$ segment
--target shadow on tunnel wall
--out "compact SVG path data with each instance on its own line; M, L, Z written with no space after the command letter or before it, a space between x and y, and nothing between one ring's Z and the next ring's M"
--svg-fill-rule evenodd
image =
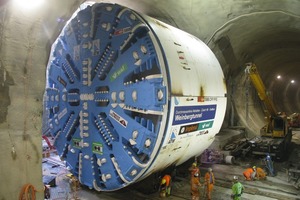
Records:
M4 67L2 63L2 61L0 61L0 124L6 121L7 116L8 112L8 106L9 106L11 102L9 94L9 87L10 85L14 85L14 81L13 80L10 76L9 74Z
M258 97L256 92L254 88L252 87L250 82L244 72L246 62L244 58L241 60L236 56L229 37L226 35L215 41L216 47L214 51L216 54L221 65L222 66L226 82L228 95L227 108L225 118L223 124L223 128L244 127L248 136L258 135L260 128L264 125L264 121L262 103Z

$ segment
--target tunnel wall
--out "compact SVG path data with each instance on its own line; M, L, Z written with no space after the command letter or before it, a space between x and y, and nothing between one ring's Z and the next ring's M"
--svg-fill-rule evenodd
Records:
M57 33L59 29L50 31L49 27L52 22L57 23L55 19L48 17L56 5L46 5L46 7L37 11L28 11L16 6L11 1L4 6L0 8L0 104L0 157L1 161L0 168L0 200L6 200L19 199L19 195L24 184L31 184L36 190L36 199L44 199L42 176L42 142L41 138L42 122L42 104L45 81L46 65L50 49L48 44L53 42L50 35ZM56 10L61 15L68 15L67 12L73 12L71 6L76 1L64 1L64 6L70 7L70 11L64 8L60 11ZM54 4L60 1L53 2Z

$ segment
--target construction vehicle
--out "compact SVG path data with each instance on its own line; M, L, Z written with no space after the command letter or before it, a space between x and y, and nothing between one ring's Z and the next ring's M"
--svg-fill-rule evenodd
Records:
M260 135L253 138L249 141L251 149L252 154L257 155L264 155L268 154L278 160L282 160L285 156L289 146L291 142L292 134L292 130L288 123L287 116L284 112L278 112L275 107L271 98L266 91L264 84L258 72L256 65L252 63L247 63L245 72L249 77L258 94L259 98L263 102L266 109L265 111L265 115L267 122L260 130Z
M290 127L295 128L299 128L300 126L300 114L298 113L294 113L290 115L289 115L288 119L289 125Z

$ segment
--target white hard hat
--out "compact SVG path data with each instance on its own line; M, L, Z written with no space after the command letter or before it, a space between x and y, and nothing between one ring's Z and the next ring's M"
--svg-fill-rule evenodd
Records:
M233 176L234 181L235 180L238 180L238 176Z

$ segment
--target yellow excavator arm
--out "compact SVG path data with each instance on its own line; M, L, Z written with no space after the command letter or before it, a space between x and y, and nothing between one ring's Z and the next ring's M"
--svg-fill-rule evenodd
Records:
M283 137L286 135L287 131L286 115L282 113L281 114L277 112L274 105L272 100L268 94L267 94L265 86L258 72L256 65L252 63L247 63L245 73L250 77L251 81L257 92L260 99L264 104L267 110L266 109L267 124L261 129L261 133L259 133L263 136L278 137Z
M277 115L277 112L274 105L272 100L271 99L267 94L264 83L263 82L258 72L256 65L252 63L247 63L246 66L246 72L250 78L254 87L255 87L258 94L259 98L263 101L269 115L273 116Z

